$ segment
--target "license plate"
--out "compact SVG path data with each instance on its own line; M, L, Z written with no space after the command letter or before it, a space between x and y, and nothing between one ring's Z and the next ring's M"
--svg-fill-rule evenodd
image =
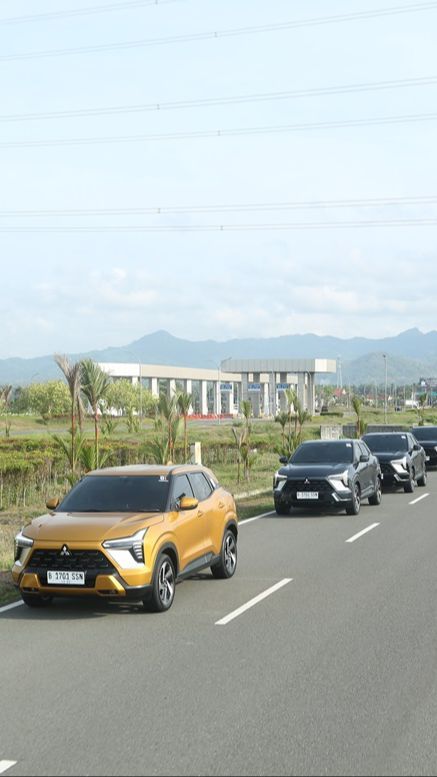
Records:
M319 497L319 492L308 491L306 492L297 492L296 497L297 495L297 499L304 500L310 499L311 500L317 500Z
M47 583L54 585L85 585L85 572L67 571L56 571L52 570L47 572Z

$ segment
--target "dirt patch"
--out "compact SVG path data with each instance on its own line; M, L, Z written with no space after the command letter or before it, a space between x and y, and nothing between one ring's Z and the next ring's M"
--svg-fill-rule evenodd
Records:
M0 570L0 606L7 604L18 599L19 595L12 581L12 576L10 571L6 571Z

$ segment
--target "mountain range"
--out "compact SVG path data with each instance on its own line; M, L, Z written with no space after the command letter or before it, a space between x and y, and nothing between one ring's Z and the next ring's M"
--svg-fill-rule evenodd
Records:
M217 367L222 360L229 358L336 358L341 366L342 385L385 383L385 362L387 362L387 381L399 385L417 383L421 377L437 376L437 331L423 333L416 327L391 337L376 339L357 337L347 339L311 334L281 336L269 338L233 339L221 342L214 340L192 341L176 337L162 330L147 335L125 346L113 347L68 355L72 362L86 357L101 362L131 362L210 368ZM0 360L0 384L25 385L31 382L39 382L62 377L52 354L33 358L9 358ZM336 385L339 374L331 376L331 382Z

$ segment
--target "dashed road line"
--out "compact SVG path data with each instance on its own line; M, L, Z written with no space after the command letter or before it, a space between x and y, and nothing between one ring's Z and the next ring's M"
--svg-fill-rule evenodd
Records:
M258 520L262 518L270 516L275 514L275 511L270 511L266 513L265 513L246 519L239 521L238 525L241 526Z
M0 608L0 614L7 611L22 605L24 604L23 601L18 601L5 606Z
M380 525L379 521L378 523L374 523L369 526L351 537L348 539L344 542L351 543L353 542L368 532Z
M276 584L252 599L214 624L219 626L226 625L231 621L238 617L248 610L292 581L292 578L285 578Z
M409 503L410 505L414 505L419 502L431 495L428 493L426 493L422 495Z
M16 761L5 760L1 760L0 763L0 774L2 774L12 767L16 765Z

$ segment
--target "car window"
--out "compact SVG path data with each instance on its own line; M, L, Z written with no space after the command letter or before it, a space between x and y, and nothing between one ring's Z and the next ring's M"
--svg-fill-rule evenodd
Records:
M140 476L100 476L90 475L83 478L66 496L57 508L57 512L151 512L162 511L166 510L169 488L169 479L165 476L154 475Z
M385 433L380 434L370 434L364 437L364 440L372 452L377 453L387 452L388 453L406 452L408 448L407 434Z
M187 475L177 475L173 477L172 490L172 505L175 505L183 496L192 497L194 496L192 488Z
M212 491L212 488L209 482L205 476L201 471L196 473L190 473L189 478L194 491L194 495L199 501L203 501L209 497Z
M370 452L370 451L366 445L362 442L361 441L358 443L360 454L363 455L369 456Z
M352 442L336 442L324 441L322 442L314 442L304 443L299 446L291 458L289 463L296 464L339 463L351 463L353 460L353 447Z
M413 428L412 432L415 438L419 441L428 441L426 440L432 441L437 439L437 427L422 427L420 428Z

